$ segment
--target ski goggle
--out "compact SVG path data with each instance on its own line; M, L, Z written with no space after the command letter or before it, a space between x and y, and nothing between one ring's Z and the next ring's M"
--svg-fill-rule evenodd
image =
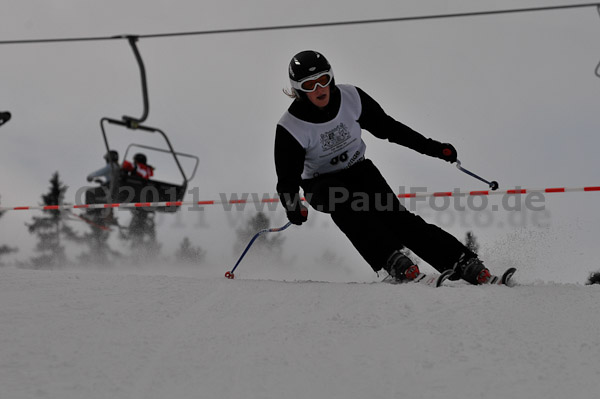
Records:
M326 87L330 84L333 79L333 74L331 70L319 74L308 77L298 82L292 80L291 83L293 88L305 92L314 92L317 88L317 86Z

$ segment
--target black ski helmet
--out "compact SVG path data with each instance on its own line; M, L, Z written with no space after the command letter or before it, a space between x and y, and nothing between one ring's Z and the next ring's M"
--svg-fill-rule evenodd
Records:
M104 155L104 159L105 159L107 163L110 162L118 162L118 156L119 158L118 152L114 150L110 150L109 152Z
M136 153L133 158L134 162L138 163L139 164L145 164L147 163L147 159L145 155L141 153Z
M295 94L297 98L303 99L306 98L306 94L301 90L297 90L293 87L295 82L297 83L311 76L326 72L330 72L332 76L334 75L331 66L325 56L316 51L308 50L298 53L290 60L288 72L290 81L292 85L292 90ZM330 85L335 88L335 79L333 78Z

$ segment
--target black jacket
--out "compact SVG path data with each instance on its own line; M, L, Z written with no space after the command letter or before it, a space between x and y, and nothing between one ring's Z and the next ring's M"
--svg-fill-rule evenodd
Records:
M362 106L362 111L358 121L362 129L367 130L376 137L410 148L423 154L438 157L442 155L443 143L427 138L389 116L373 98L357 87ZM276 189L281 198L293 198L298 193L302 180L301 176L304 166L305 150L295 138L282 126L278 124L276 129L275 148L275 163L278 180ZM337 115L341 101L341 95L338 89L334 87L329 104L324 109L319 109L307 100L302 101L296 100L291 104L288 110L293 116L305 121L313 123L324 123L330 121Z

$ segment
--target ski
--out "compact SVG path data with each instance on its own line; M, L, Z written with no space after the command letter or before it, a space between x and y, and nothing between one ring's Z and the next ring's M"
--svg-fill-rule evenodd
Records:
M508 287L512 287L516 285L512 278L517 269L512 267L505 271L502 275L492 275L490 279L487 283L480 285L503 285ZM453 270L448 270L444 273L450 272L446 279L442 280L442 283L453 274Z
M446 270L440 274L436 281L436 287L440 287L447 279L451 277L454 272L452 269L447 269L449 270Z
M382 281L387 283L394 284L421 284L434 287L440 287L446 279L448 279L453 273L452 269L444 271L443 273L434 273L430 274L420 273L412 280L398 281L394 279L389 275L385 277Z
M430 273L432 274L419 273L414 280L397 281L388 275L381 281L392 284L410 284L414 283L418 284L422 284L434 287L441 287L445 281L451 277L454 272L451 268L441 273ZM517 284L511 279L516 271L516 268L512 267L505 271L502 275L492 275L489 281L483 285L504 285L511 288Z
M109 231L110 229L108 226L100 224L97 223L82 215L71 213L72 215L86 223L94 227L102 230Z
M512 278L517 269L513 267L511 267L504 272L496 284L500 285L504 285L510 287L515 286L516 282L512 280Z
M515 282L511 279L516 271L516 268L512 267L505 271L502 275L492 275L489 281L482 285L503 285L511 287L515 285Z

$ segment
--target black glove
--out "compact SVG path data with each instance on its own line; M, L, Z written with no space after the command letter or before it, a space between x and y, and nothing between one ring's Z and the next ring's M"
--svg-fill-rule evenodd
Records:
M438 155L435 155L438 157L448 162L453 163L457 161L457 152L456 150L451 144L447 143L441 143L440 147L440 151Z
M302 205L300 204L293 209L289 210L286 211L286 212L288 220L293 224L298 225L300 225L307 221L308 213L308 209Z

